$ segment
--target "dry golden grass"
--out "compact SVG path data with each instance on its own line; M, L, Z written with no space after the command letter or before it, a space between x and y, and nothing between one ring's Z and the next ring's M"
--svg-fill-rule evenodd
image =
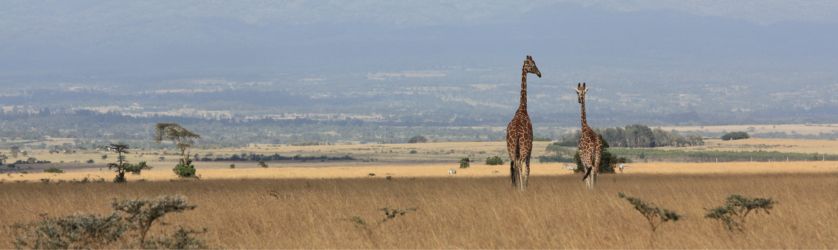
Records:
M444 164L433 163L427 164L414 164L326 163L321 166L313 165L297 165L285 166L277 164L267 168L256 167L256 163L236 163L236 169L229 169L229 163L211 162L198 163L197 174L204 180L241 179L308 179L361 178L410 177L441 177L456 178L479 177L501 177L509 175L509 165L491 166L473 162L471 168L461 170L456 163ZM793 161L791 162L741 162L695 163L655 162L643 163L629 163L622 175L643 174L749 174L772 173L838 173L838 161ZM24 174L0 174L0 182L37 182L43 179L48 179L52 182L61 180L68 181L86 178L95 180L100 178L110 181L116 174L106 169L91 169L71 170L61 174L39 172ZM128 181L156 181L179 180L171 170L172 165L157 165L154 169L145 171L139 175L127 175ZM573 171L563 168L568 163L539 163L533 162L531 176L544 176L571 175ZM447 171L452 168L458 171L455 176L449 176ZM369 173L374 173L375 177L370 177Z
M838 248L838 213L834 203L838 198L838 174L708 175L636 175L603 175L595 191L587 191L578 175L572 176L532 177L528 192L521 193L512 189L507 178L429 178L355 179L217 180L162 182L138 182L121 185L106 183L73 184L7 183L0 185L0 248L10 248L12 238L8 225L36 220L41 212L56 216L84 212L107 213L111 199L155 197L161 195L182 194L199 207L195 210L165 217L164 222L207 228L209 233L201 235L212 247L229 248L651 248ZM743 233L728 233L719 223L703 218L705 208L720 205L726 196L733 193L776 199L779 203L770 215L756 214L751 216ZM684 220L662 226L653 237L645 221L625 200L617 199L616 192L623 192L685 214ZM418 208L418 210L371 229L369 235L348 219L358 215L371 223L384 217L378 208Z

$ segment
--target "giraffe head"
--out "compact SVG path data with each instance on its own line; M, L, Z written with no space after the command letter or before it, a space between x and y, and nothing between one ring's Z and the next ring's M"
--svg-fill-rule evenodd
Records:
M536 65L535 61L533 59L530 55L526 55L526 59L524 62L523 70L527 73L536 74L540 79L541 77L541 73Z
M582 83L578 83L576 90L578 99L578 101L581 105L584 102L586 93L588 89L587 88L585 83L584 82Z

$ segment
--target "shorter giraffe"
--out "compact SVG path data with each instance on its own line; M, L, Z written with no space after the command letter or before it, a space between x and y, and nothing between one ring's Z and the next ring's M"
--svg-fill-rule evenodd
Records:
M583 179L589 189L593 189L599 170L599 166L601 162L602 142L599 136L593 129L588 126L586 118L585 100L585 96L588 90L585 83L578 83L576 90L578 99L581 109L581 136L578 144L579 154L585 173Z

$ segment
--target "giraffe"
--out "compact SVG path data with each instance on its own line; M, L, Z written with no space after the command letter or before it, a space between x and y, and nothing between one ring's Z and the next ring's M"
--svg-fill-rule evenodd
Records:
M588 126L586 118L585 100L585 96L588 90L585 83L578 83L576 90L579 103L581 107L581 136L578 144L579 154L585 173L583 179L589 189L593 189L596 177L599 171L599 167L601 160L602 143L600 138L594 130Z
M532 149L533 132L532 128L532 124L527 111L527 74L535 74L540 78L541 74L531 56L527 55L522 67L520 105L513 118L508 125L507 130L507 148L510 159L510 175L513 187L518 187L520 191L526 189L529 172L529 166Z

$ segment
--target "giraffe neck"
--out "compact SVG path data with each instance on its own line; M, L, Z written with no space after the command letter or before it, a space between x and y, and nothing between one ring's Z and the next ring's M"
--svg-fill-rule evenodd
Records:
M526 69L522 69L521 90L521 94L519 108L521 110L526 110L527 108L527 73Z
M586 118L586 113L585 102L584 97L581 102L581 124L582 128L587 128L588 126Z

